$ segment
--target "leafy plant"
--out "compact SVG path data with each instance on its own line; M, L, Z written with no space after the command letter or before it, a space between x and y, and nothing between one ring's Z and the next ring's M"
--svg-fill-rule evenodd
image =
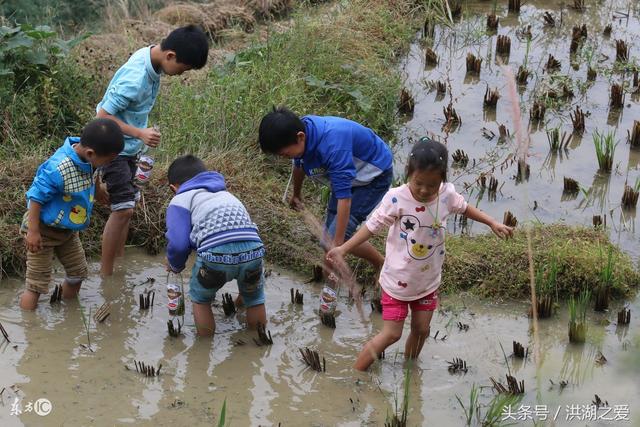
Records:
M16 27L0 26L0 76L13 76L14 91L18 91L26 85L34 85L40 83L44 77L48 75L58 59L64 58L72 47L88 36L84 35L70 40L63 40L56 37L56 33L47 26L40 26L34 27L26 23Z
M611 172L613 163L614 152L617 145L615 138L615 132L610 132L605 135L596 130L593 135L593 139L600 172Z

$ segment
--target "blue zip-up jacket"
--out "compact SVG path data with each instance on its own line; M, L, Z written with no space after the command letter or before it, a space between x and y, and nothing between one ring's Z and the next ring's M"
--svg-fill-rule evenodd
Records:
M154 105L160 85L160 74L152 67L150 47L145 47L135 52L124 65L117 70L107 88L104 96L96 108L96 112L102 109L129 125L142 129L148 127L148 117ZM125 135L125 145L121 155L128 156L135 156L144 148L144 143L140 139Z
M168 206L166 216L167 236L167 258L172 270L178 272L183 270L187 259L192 249L202 252L208 249L228 243L242 241L250 241L261 242L256 225L252 222L244 205L234 196L226 190L224 177L216 172L207 171L199 174L182 184Z
M351 198L351 187L365 186L382 173L392 168L392 153L387 144L372 130L353 121L338 117L309 115L302 118L305 128L306 141L303 156L295 160L295 165L303 168L306 174L312 178L321 180L330 184L332 191L337 199Z
M42 205L40 217L41 222L47 225L63 229L76 230L85 229L88 225L94 201L95 186L93 179L93 169L90 163L83 161L74 150L72 145L81 142L79 137L70 137L65 140L65 144L38 168L32 184L26 195L27 202L36 201Z

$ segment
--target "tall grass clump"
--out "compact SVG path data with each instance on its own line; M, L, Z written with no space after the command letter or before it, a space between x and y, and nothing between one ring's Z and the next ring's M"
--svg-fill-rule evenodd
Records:
M557 301L557 291L558 262L555 255L551 255L550 262L545 266L540 266L536 272L536 301L538 318L549 318L553 314L554 302L554 293Z
M595 292L595 305L594 309L597 311L604 311L608 309L611 290L614 285L614 265L613 252L610 247L607 254L607 259L602 264L600 275L600 283ZM600 254L602 259L602 249L600 249Z
M569 300L568 306L570 319L569 324L569 340L573 343L585 343L587 329L586 318L586 312L591 296L590 290L584 290L576 297L572 296Z
M473 426L484 427L494 427L506 425L504 418L505 409L510 407L512 412L515 412L517 406L521 401L524 395L514 394L505 394L501 393L494 396L488 404L484 405L480 403L480 388L474 383L471 388L467 405L465 405L460 397L456 394L456 398L465 416L465 425L469 427Z
M615 148L618 144L615 140L615 132L610 132L606 134L603 134L596 130L593 135L593 139L600 172L609 173L612 169Z

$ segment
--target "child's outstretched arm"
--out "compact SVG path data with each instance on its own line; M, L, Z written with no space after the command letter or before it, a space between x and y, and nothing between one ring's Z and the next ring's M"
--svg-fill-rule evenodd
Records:
M344 256L363 243L369 240L373 234L368 228L364 225L345 243L332 249L327 253L326 258L330 263L340 262L344 257Z
M464 213L467 218L483 223L489 226L496 235L501 238L510 238L513 234L513 228L505 225L497 221L493 218L487 214L476 208L470 205L468 205Z

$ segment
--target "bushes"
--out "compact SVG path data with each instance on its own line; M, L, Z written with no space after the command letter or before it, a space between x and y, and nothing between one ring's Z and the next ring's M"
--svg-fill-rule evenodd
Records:
M59 138L70 131L78 131L89 116L89 112L87 103L95 91L92 80L77 67L65 60L67 53L82 37L67 41L57 38L55 33L47 26L34 27L24 24L18 27L0 27L0 111L0 157L5 158L36 152L47 151L54 146L59 145Z

